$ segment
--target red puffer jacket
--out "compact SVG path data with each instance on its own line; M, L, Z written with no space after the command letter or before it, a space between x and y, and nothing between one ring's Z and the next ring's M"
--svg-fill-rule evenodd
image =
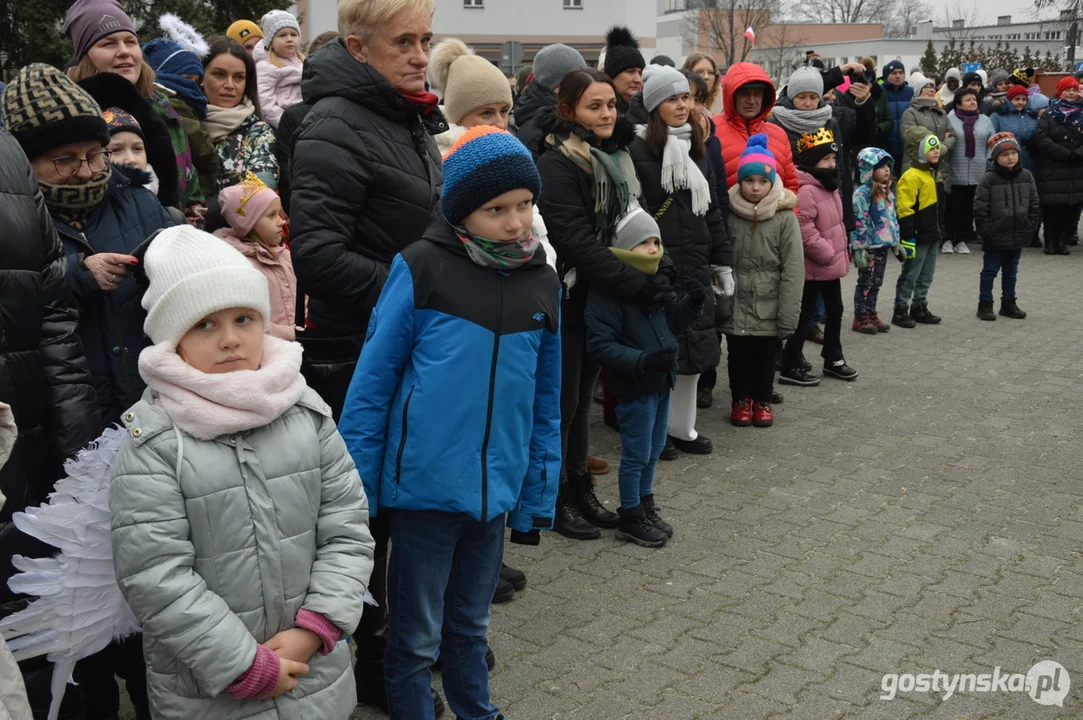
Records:
M797 216L799 221L805 257L805 281L829 281L842 278L848 273L849 263L847 248L847 234L843 219L843 211L839 191L827 191L820 182L809 173L797 169L799 183Z
M768 136L768 147L775 156L778 172L786 189L796 193L798 189L798 182L789 140L785 132L780 126L765 121L775 101L775 89L765 71L757 63L741 62L731 66L725 76L723 94L725 111L713 118L727 171L726 189L737 183L738 162L750 136L761 132ZM759 115L749 121L736 114L735 92L741 87L750 83L761 83L765 88L765 101Z

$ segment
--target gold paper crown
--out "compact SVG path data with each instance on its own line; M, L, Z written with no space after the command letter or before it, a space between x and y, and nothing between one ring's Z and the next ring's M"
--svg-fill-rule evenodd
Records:
M820 129L815 133L806 133L801 136L797 144L797 149L800 154L812 148L822 145L835 143L834 133L826 127Z
M249 171L242 182L242 195L238 202L236 214L241 217L246 217L245 205L259 192L268 187L255 175Z

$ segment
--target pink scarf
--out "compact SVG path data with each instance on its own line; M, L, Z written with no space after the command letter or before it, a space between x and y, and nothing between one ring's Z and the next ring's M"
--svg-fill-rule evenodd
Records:
M242 370L219 374L205 374L189 366L166 341L142 350L139 359L140 374L155 396L155 401L181 430L199 439L208 440L265 426L275 420L299 401L306 388L306 383L300 372L302 349L299 343L285 341L268 335L264 339L262 364L258 370Z

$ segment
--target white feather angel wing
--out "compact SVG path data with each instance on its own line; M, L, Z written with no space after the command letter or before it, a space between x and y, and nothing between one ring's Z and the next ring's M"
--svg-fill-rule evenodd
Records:
M202 60L209 52L209 45L200 33L191 25L187 23L174 13L165 13L159 19L159 25L165 34L184 49L193 53Z
M114 426L65 464L66 477L57 483L48 503L13 515L13 522L21 531L59 549L53 558L31 559L15 555L12 563L20 571L7 582L13 591L38 597L24 610L0 620L0 631L17 661L44 655L55 664L52 682L53 698L49 719L56 719L65 686L77 661L101 650L114 639L121 639L139 630L139 623L124 600L115 578L111 548L108 497L115 457L127 433Z

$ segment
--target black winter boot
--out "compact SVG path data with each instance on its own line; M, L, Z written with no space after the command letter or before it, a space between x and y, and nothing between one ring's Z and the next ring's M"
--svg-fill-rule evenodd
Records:
M993 301L979 301L976 317L984 321L996 321L996 316L993 311ZM1003 300L1002 302L1002 315L1003 313Z
M567 483L563 483L559 489L554 526L554 530L565 537L576 540L591 540L600 538L600 530L582 517L575 502L569 499L568 494L570 490Z
M912 329L916 327L916 321L910 315L908 305L907 304L896 305L894 311L892 319L892 324L900 327Z
M651 520L655 527L662 531L668 538L672 538L674 533L673 527L668 523L662 520L657 511L653 494L641 497L641 505L647 518Z
M618 509L620 520L616 533L618 539L633 542L641 546L655 548L663 546L668 539L665 533L654 525L652 521L647 516L642 505L628 509L622 507Z
M925 324L938 324L943 320L929 311L927 303L916 303L912 305L910 315L912 319L918 323Z
M1002 316L1017 319L1025 319L1028 314L1017 305L1015 298L1002 298L999 313ZM990 303L990 313L992 303Z
M577 498L578 509L585 520L598 528L608 529L617 527L619 520L619 516L605 508L596 496L594 488L588 476L586 480L568 478L570 488Z

